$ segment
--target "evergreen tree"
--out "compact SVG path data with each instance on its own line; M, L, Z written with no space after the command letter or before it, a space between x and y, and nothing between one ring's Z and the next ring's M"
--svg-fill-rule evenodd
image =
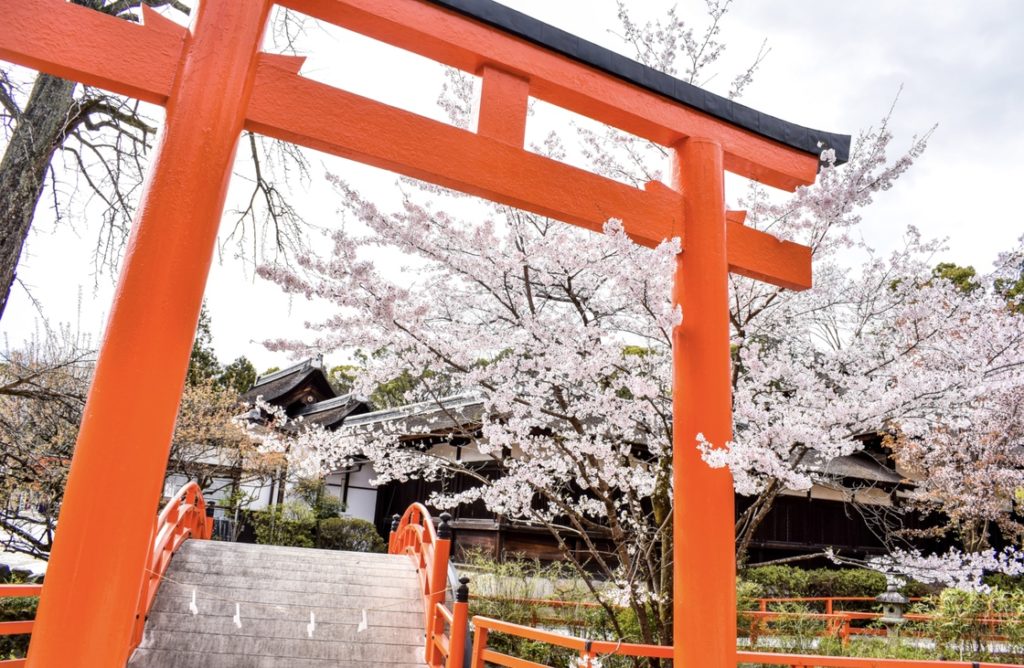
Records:
M221 375L221 368L213 348L209 314L204 303L201 309L192 351L190 357L186 382L189 386L195 386L216 378Z

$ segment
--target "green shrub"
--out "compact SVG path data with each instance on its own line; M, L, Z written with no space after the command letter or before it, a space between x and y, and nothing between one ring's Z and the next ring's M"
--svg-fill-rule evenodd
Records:
M359 551L378 551L371 535L380 540L372 526L366 523L370 528L370 535L366 532L365 527L330 523L327 528L329 536L321 537L322 523L337 519L344 508L344 504L328 492L324 478L300 478L292 491L298 499L261 511L253 512L250 516L257 543L301 547L322 547L328 544L351 544L357 547L332 547L328 549L351 549Z
M865 569L845 569L841 570L821 569L808 570L807 596L820 597L874 597L886 590L887 584L886 577L881 573Z
M743 573L743 579L760 586L764 597L776 598L783 597L800 597L807 596L810 579L806 570L783 565L773 565L746 569Z
M935 600L934 619L928 629L944 659L964 660L970 658L981 658L986 648L984 637L990 629L981 621L987 614L994 599L1003 594L997 590L991 594L985 594L954 589L946 589Z
M251 516L257 543L282 546L313 547L316 527L316 518L313 512L306 504L299 502L290 502L264 511L253 512Z
M1011 576L1001 573L996 573L985 576L984 581L988 586L1007 592L1015 591L1019 590L1024 592L1024 577L1018 576Z
M1016 588L1005 591L1005 595L1002 600L1002 606L995 611L1005 616L1005 620L1000 626L1000 632L1006 639L1009 651L1018 658L1024 657L1024 589Z
M866 569L830 569L826 568L806 569L783 565L747 568L742 574L743 580L761 585L764 597L774 598L797 597L874 597L886 590L886 577L878 572ZM927 587L912 581L903 588L905 595L914 597L927 596L930 592Z
M904 638L883 639L869 638L857 639L844 646L838 638L823 638L814 653L827 656L837 656L923 660L934 660L938 658L934 650L921 646Z
M293 491L312 511L317 521L337 517L346 509L342 501L328 492L325 478L300 478L296 483Z
M319 522L316 543L317 548L349 551L382 553L387 551L387 546L376 530L373 524L361 519L345 517L330 517Z
M995 588L986 593L947 589L927 602L933 609L925 611L935 616L931 622L923 625L923 631L935 639L937 648L943 659L979 661L991 661L1019 659L1024 655L1024 590L1019 589L1005 590ZM1004 638L996 646L1005 647L1009 655L993 655L990 651L988 640L994 633ZM1002 619L998 625L992 626L989 619Z
M763 597L763 587L758 583L737 579L737 611L759 611L758 599ZM757 617L750 615L738 614L737 621L737 631L739 636L750 636L751 630L757 622Z
M806 604L799 602L784 602L772 606L772 612L781 613L778 617L771 618L764 623L764 634L772 637L772 647L788 653L807 654L814 650L826 631L827 623L824 619L808 616L816 611Z

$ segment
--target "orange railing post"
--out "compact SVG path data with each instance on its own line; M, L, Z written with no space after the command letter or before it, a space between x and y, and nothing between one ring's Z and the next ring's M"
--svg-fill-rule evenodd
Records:
M759 599L759 611L761 614L756 617L752 626L752 630L751 645L756 644L758 638L765 633L766 627L768 607L768 601L765 599Z
M397 545L399 524L400 525L401 516L397 514L393 514L389 537L388 550L389 554L397 554L399 551Z
M436 605L443 605L446 599L447 581L447 574L451 542L450 513L441 513L433 548L433 560L423 565L430 571L429 586L426 595L427 622L426 626L428 630L426 650L427 662L430 666L440 665L440 656L439 651L429 632L437 626Z
M487 643L489 630L485 627L478 625L474 623L474 636L470 666L470 668L484 668L483 655L487 647Z
M449 654L447 659L446 668L463 668L465 653L465 647L469 630L468 604L469 596L469 585L470 579L463 575L459 580L460 584L456 591L456 596L453 608L451 628L449 639Z

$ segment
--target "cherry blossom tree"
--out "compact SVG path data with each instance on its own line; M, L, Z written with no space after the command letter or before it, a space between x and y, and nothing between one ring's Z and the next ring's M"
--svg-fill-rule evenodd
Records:
M404 179L396 207L387 211L335 177L345 224L335 231L330 255L304 257L298 267L266 266L260 272L288 292L323 301L332 312L306 341L274 341L270 347L300 353L346 349L372 351L354 384L364 394L396 378L412 378L405 400L435 402L439 414L451 413L443 398L469 392L482 404L479 421L450 414L448 438L467 443L498 473L482 474L478 461L454 459L443 445L424 449L407 446L410 433L435 431L433 425L394 424L389 430L334 432L301 428L291 447L325 470L359 456L370 459L381 483L418 477L435 479L458 474L476 482L463 492L435 494L428 502L441 509L479 501L506 519L546 528L608 608L615 601L635 610L643 643L671 642L671 329L684 315L671 307L669 286L679 242L670 238L653 250L633 245L615 220L599 236L511 208L484 203L435 187ZM1008 460L1013 439L975 439L972 425L992 429L1009 415L995 396L1020 396L1021 322L991 286L968 294L930 271L941 246L909 228L902 249L882 256L858 241L857 226L876 193L889 189L925 149L927 134L892 157L893 137L885 121L860 135L848 164L837 169L828 150L817 183L784 197L753 185L734 203L748 211L748 224L813 247L816 288L797 294L739 277L731 278L736 438L725 450L706 450L708 465L731 467L739 492L756 498L736 524L740 551L783 489L808 489L819 477L808 455L829 460L864 447L853 437L866 432L892 433L895 451L927 467L918 502L950 512L979 513L981 506L948 493L968 467L939 471L941 453L954 445L973 452L988 446L993 467L1006 474L975 481L978 497L1024 486L1019 460ZM582 156L598 172L639 185L668 172L666 150L609 128L585 126L566 136L550 135L536 150L556 159ZM711 3L711 28L698 40L676 16L639 28L624 15L624 36L644 61L699 82L718 55L719 6ZM455 123L467 126L471 86L465 77L453 75L440 100ZM374 263L384 249L407 259L401 273ZM931 466L911 448L925 448L937 461ZM597 578L618 584L615 591L597 585ZM736 80L741 89L753 69Z
M996 275L985 277L979 289L966 293L949 280L933 277L928 267L936 246L922 241L912 230L903 249L885 259L872 256L852 277L827 261L819 261L817 288L808 293L786 296L757 318L737 342L736 441L727 452L705 451L713 465L730 464L740 492L757 494L757 501L740 521L756 522L755 513L766 513L774 496L784 489L807 489L816 479L815 461L851 454L862 447L853 437L866 433L884 433L898 466L916 481L908 509L941 513L949 522L938 530L955 535L969 552L988 548L989 525L999 525L1004 537L1019 541L1022 527L1012 517L1016 491L1024 487L1020 402L1024 392L1024 323L992 288Z

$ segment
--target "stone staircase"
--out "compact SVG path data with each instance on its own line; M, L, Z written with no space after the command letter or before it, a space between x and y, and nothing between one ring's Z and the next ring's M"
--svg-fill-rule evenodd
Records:
M390 668L424 668L424 614L417 572L407 556L358 553L196 540L187 540L175 554L161 584L146 624L142 640L127 665L134 667L185 668L341 668L375 666Z

